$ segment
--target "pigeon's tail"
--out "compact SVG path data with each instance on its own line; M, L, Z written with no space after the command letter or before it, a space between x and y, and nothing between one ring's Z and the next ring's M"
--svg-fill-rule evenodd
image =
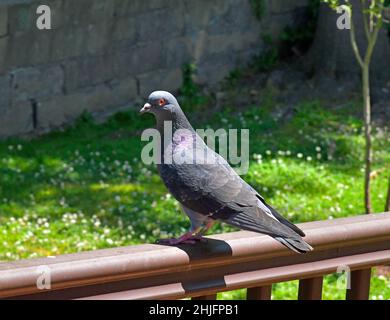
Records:
M285 246L290 249L298 253L305 253L313 250L313 248L307 243L302 239L296 239L280 237L275 236L274 239L278 241Z

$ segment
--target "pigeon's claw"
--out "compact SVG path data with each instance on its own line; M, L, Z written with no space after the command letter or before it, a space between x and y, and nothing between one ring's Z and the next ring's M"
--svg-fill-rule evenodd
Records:
M197 234L193 235L193 232L189 232L185 234L178 238L175 238L161 239L156 242L159 244L173 245L186 244L195 244L200 241L202 242L207 240L204 238L199 234Z
M163 239L157 240L157 244L171 245L188 244L194 244L198 241L191 239L185 239L183 240L179 238L170 238L166 239Z
M189 239L197 242L207 242L207 238L203 237L201 234L196 234L194 235Z

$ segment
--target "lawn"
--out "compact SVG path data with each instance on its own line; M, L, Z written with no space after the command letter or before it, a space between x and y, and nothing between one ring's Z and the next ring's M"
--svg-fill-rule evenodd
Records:
M179 212L179 205L167 192L153 166L146 166L139 160L142 147L140 136L143 129L153 126L154 120L150 115L140 116L134 109L127 112L118 113L103 124L95 124L87 114L81 117L72 127L31 140L11 139L0 143L0 260L14 260L149 242L153 242L158 238L178 235L190 227L187 218ZM272 96L259 105L241 111L228 106L213 114L205 121L192 121L195 128L250 128L250 149L251 155L250 170L244 178L284 215L294 222L329 219L360 214L364 213L363 200L363 153L362 122L356 115L359 110L353 103L336 108L329 108L316 101L300 103L291 118L283 120L281 112L274 110ZM384 128L374 130L375 168L372 190L374 212L382 212L384 207L390 159L390 132ZM371 299L390 299L390 278L374 276L372 280ZM296 299L297 281L274 285L273 294L274 299ZM324 299L343 299L343 290L337 289L337 276L326 276L324 288ZM225 298L245 298L244 290L219 295ZM235 229L230 226L215 225L211 233L227 232ZM196 113L190 113L189 119L199 119Z

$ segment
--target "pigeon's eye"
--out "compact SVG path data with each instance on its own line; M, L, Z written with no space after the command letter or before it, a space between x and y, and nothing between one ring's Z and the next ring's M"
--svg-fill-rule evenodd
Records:
M165 105L166 104L166 100L162 98L158 100L158 105L161 107Z

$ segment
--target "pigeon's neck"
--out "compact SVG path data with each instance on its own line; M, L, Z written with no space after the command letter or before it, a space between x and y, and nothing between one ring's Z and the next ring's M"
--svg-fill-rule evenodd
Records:
M166 163L165 159L168 151L170 159L177 150L176 148L184 147L183 148L192 146L195 139L197 135L195 131L184 114L181 110L176 110L168 115L168 113L164 115L157 118L157 128L160 134L161 138L161 150L160 148L162 163Z
M163 138L164 134L165 135L167 128L170 124L171 122L171 130L168 131L173 133L176 133L174 132L181 129L185 129L188 130L192 132L196 132L195 131L189 122L182 110L176 110L176 111L166 115L162 116L157 119L157 128Z

